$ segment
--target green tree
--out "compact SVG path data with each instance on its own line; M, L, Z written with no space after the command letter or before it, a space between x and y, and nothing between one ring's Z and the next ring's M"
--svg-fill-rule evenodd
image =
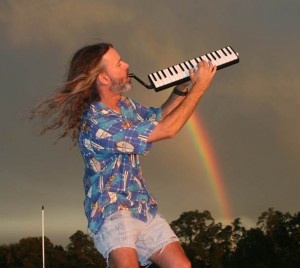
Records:
M248 268L268 268L272 267L273 268L277 267L276 254L275 256L272 243L268 237L258 228L254 228L256 229L251 228L250 230L246 231L243 237L238 241L236 250L232 255L229 262L227 263L226 267L235 268L241 268L239 267Z
M279 211L275 211L273 208L269 208L267 211L263 212L259 218L257 224L260 228L265 234L272 242L273 248L277 258L278 267L292 268L296 267L300 267L300 212L296 213L292 216L289 212L283 213Z
M15 264L14 252L16 252L17 251L13 249L17 246L15 245L1 245L0 248L0 267L3 268L1 267L5 268L16 267Z
M37 237L31 237L27 238L24 238L19 241L19 243L7 245L0 246L0 260L1 268L16 268L20 267L25 268L33 268L42 266L42 239ZM58 267L63 268L68 267L66 261L65 251L62 247L54 246L46 236L45 238L45 251L46 261L47 267L52 268L56 268Z
M90 268L94 267L101 268L101 267L106 268L106 261L96 249L93 242L89 236L81 231L77 231L69 238L71 242L67 247L67 254L68 258L69 268L79 268L83 267Z
M200 212L196 210L194 211L186 212L182 213L179 219L172 222L171 226L179 238L186 253L191 262L193 267L201 268L202 267L210 267L219 268L223 267L223 259L230 253L232 248L233 248L231 239L232 235L232 226L226 226L223 230L222 223L215 223L215 222L209 211Z
M184 249L194 268L296 268L300 268L300 212L293 215L289 213L282 213L271 208L266 211L258 218L257 227L246 230L242 225L240 219L235 219L231 225L226 225L224 228L221 223L215 223L215 222L209 211L200 212L196 210L182 213L179 218L171 223L171 226L180 239ZM45 237L45 256L47 268L95 268L93 267L102 268L106 267L106 262L99 252L95 249L94 245L90 237L81 231L77 231L70 238L70 242L66 250L61 246L53 245L47 237ZM39 237L34 238L30 237L21 239L18 243L6 245L0 245L0 268L21 268L42 267L42 239ZM151 267L158 267L153 264Z

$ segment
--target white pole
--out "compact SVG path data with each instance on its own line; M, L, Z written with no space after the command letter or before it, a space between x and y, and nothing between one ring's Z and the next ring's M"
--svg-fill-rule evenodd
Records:
M44 238L44 206L42 206L42 254L43 264L43 268L45 268L45 253Z

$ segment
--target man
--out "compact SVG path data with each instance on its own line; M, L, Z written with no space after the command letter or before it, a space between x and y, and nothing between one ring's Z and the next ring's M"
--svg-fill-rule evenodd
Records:
M199 63L198 69L190 71L191 83L177 86L164 104L159 108L147 108L122 95L131 89L131 81L129 75L129 66L120 56L111 44L101 43L84 47L75 53L71 62L67 81L62 88L51 98L45 101L34 110L34 114L40 114L46 117L55 114L54 120L43 130L54 129L62 127L64 131L61 137L71 134L75 142L77 138L85 164L84 184L86 197L84 202L86 215L88 220L88 230L93 239L98 250L107 260L109 267L124 267L137 268L141 265L149 265L152 261L160 267L169 268L181 268L190 267L190 263L179 243L178 239L167 223L157 212L157 204L154 198L147 190L139 162L139 155L147 154L153 142L174 137L187 121L192 114L202 95L209 86L217 68L208 62Z

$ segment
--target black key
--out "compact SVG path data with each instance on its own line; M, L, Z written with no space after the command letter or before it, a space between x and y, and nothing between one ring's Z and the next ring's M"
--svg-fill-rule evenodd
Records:
M191 61L189 59L188 63L190 64L191 68L189 69L193 69L195 67Z
M206 56L211 62L212 60L207 53Z
M227 56L227 55L224 49L223 48L221 49L225 56Z
M213 53L210 53L211 57L215 60L216 60L215 55L214 57Z
M162 71L161 71L164 77L167 78L166 74L165 73L163 69Z
M157 76L158 74L159 79L163 79L162 78L159 73L160 72L156 72Z
M189 67L187 62L184 62L184 64L188 71L190 68L191 67Z
M171 76L172 75L174 74L172 72L169 66L168 70Z
M227 52L228 50L228 52L231 56L232 52L226 47L227 48L225 48Z
M180 67L182 71L186 71L185 70L182 65L183 64L179 64Z
M155 81L157 82L157 78L154 72L152 75Z
M176 68L174 68L173 66L171 67L173 71L177 74L178 74L178 70L177 72Z
M217 51L215 52L220 59L221 57Z
M218 57L219 58L217 54L214 52L211 53L217 61Z

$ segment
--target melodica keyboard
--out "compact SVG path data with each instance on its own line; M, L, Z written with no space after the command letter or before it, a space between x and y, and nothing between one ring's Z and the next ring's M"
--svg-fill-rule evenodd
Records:
M217 66L217 70L230 66L239 62L239 55L234 50L231 46L228 46L223 48L192 59L167 68L161 70L147 75L152 85L147 88L154 88L155 91L159 91L181 83L186 82L190 80L189 73L189 69L197 69L197 64L203 60L207 61L211 61L213 64Z

